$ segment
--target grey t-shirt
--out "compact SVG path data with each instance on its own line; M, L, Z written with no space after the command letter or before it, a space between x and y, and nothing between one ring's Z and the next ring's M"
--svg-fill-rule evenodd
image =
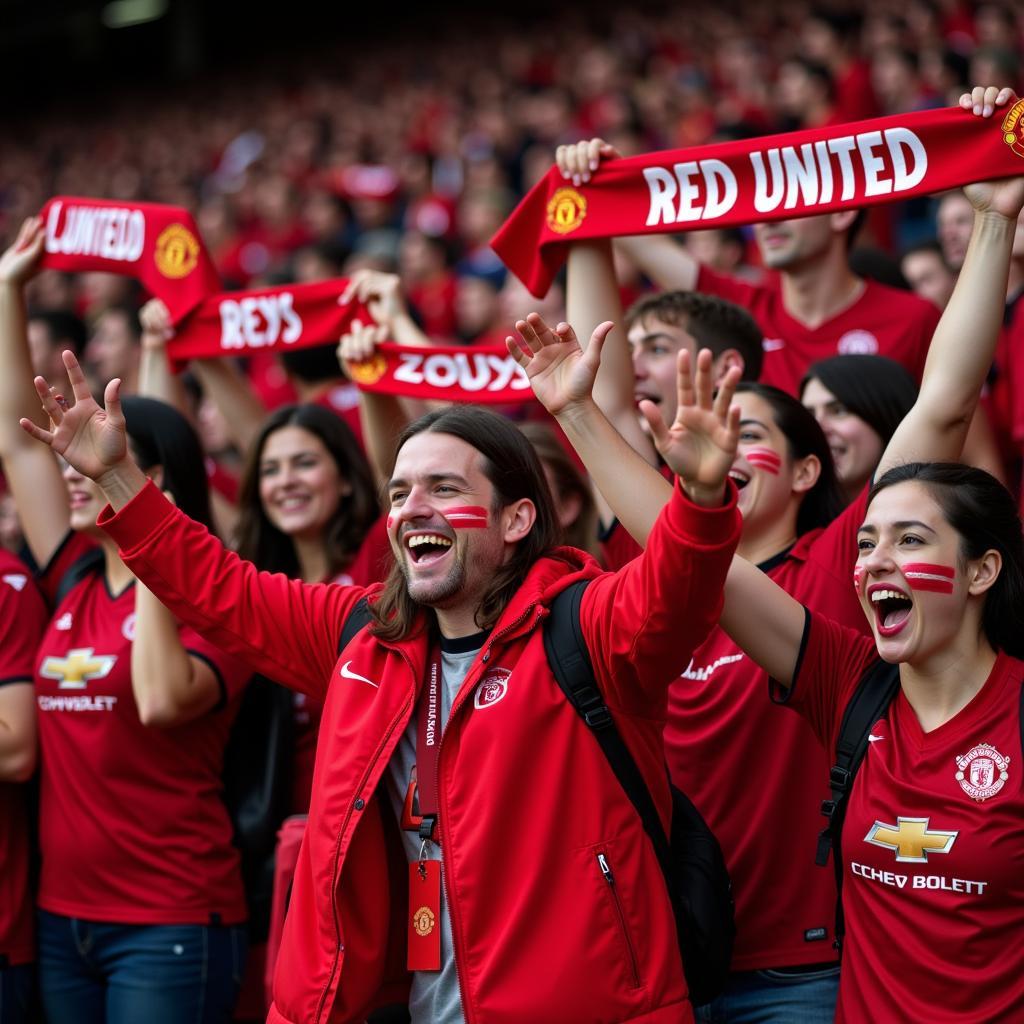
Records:
M441 944L441 971L414 971L409 1003L412 1024L463 1024L464 1020L454 954L450 917L442 883L440 910ZM453 702L472 663L486 640L486 632L464 638L441 641L442 670L441 711L442 734L448 720ZM387 771L388 790L397 816L400 822L412 770L416 762L417 716L415 711L390 760ZM402 830L405 853L410 863L420 860L421 843L417 834ZM438 844L428 842L424 856L429 859L442 861L442 851Z

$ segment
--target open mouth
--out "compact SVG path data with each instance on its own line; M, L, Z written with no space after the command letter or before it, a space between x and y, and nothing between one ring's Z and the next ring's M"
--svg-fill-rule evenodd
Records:
M906 624L914 603L908 595L896 589L884 587L880 587L871 591L869 596L875 611L876 621L880 635L890 637L900 632Z
M440 534L426 533L413 533L406 537L404 543L411 559L414 563L426 565L441 559L453 545L453 540Z
M730 470L728 475L734 482L738 490L743 490L750 480L750 476L742 471L734 468Z

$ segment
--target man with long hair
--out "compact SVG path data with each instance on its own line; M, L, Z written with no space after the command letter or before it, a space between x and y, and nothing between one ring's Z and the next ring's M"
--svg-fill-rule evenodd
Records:
M92 400L75 358L64 354L77 402L71 409L38 377L37 387L51 430L23 421L25 428L102 486L111 505L100 518L133 570L180 618L279 681L325 702L308 824L295 876L269 1018L275 1024L357 1021L382 1002L407 1000L414 1022L692 1021L672 910L654 848L595 738L560 690L546 657L542 626L555 596L577 580L589 580L579 605L579 625L602 695L667 825L671 801L661 747L668 687L715 621L739 528L734 486L726 479L740 430L730 399L739 373L732 371L712 400L710 353L703 353L695 379L696 404L681 410L675 426L690 459L641 556L616 573L602 573L590 555L557 545L557 523L544 474L531 445L512 424L484 410L463 406L427 415L402 432L388 489L388 531L397 564L382 588L312 585L256 570L171 505L130 460L116 382L107 385L104 410ZM608 323L587 350L552 371L550 385L593 376ZM363 599L368 599L369 626L342 643L345 622Z

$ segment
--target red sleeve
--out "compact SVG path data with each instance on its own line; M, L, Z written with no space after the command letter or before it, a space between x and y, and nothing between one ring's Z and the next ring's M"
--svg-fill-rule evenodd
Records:
M12 556L0 557L0 686L17 682L32 682L36 655L48 618L47 610L41 594L33 582L29 570Z
M206 663L214 673L222 696L216 708L223 707L243 691L253 675L253 670L243 658L228 653L207 640L188 626L183 626L180 630L180 638L182 645L188 653Z
M95 543L85 534L74 531L69 531L51 556L47 564L38 571L36 580L44 596L52 608L56 603L56 595L65 576L75 563L83 556L96 548Z
M757 307L764 288L755 284L711 270L702 264L699 271L695 290L706 294L714 295L732 302L750 311Z
M841 717L852 694L866 670L879 659L873 639L817 613L808 610L804 636L792 686L788 691L773 686L773 698L797 711L807 720L827 751L833 751Z
M285 685L323 700L337 655L337 645L344 619L365 592L364 588L319 584L305 584L282 575L262 572L227 549L207 529L177 510L151 482L117 514L107 505L97 521L118 544L122 559L179 619L217 647L246 661L250 667Z
M581 624L600 687L609 704L635 713L664 717L668 684L685 670L691 654L717 622L723 601L724 582L739 538L741 521L736 505L737 493L730 481L726 506L707 510L692 504L678 486L656 521L643 553L617 572L600 574L586 589L581 606Z

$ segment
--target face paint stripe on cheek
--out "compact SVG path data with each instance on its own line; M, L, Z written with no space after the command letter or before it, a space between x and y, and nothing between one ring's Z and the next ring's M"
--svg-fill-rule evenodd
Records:
M924 591L937 593L952 594L955 571L954 567L937 564L925 563L906 563L903 567L903 574L912 590Z
M854 567L853 574L853 581L854 589L859 592L864 571L863 566L858 565Z
M446 520L453 529L466 529L487 528L489 516L486 508L478 506L463 506L446 509L442 514Z
M781 458L777 453L767 447L754 447L742 452L743 457L751 466L773 475L778 475L781 468Z
M388 515L386 522L386 527L389 531L393 527L394 521L394 515Z

